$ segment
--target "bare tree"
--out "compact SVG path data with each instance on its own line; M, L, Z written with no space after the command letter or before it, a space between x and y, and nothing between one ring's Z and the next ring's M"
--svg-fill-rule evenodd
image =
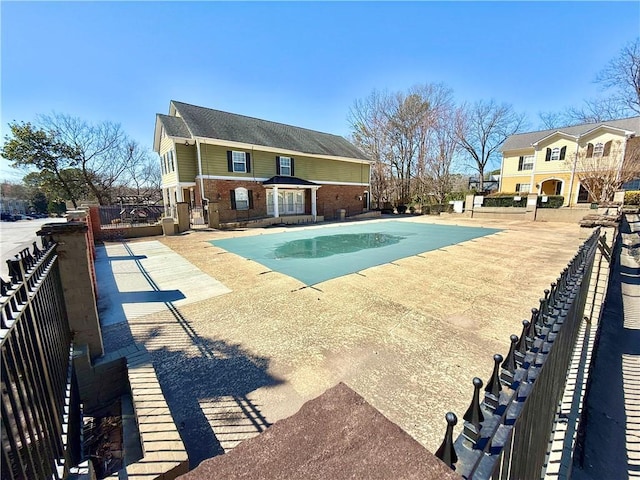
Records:
M479 101L471 105L467 104L462 106L458 111L456 116L455 133L459 147L467 156L470 161L470 166L478 172L479 180L479 189L483 190L484 175L488 164L499 156L499 149L508 137L520 131L524 124L525 118L524 114L519 114L514 111L511 105L505 103L499 104L493 100L488 101Z
M394 197L397 205L403 205L412 199L416 184L414 180L418 172L424 171L427 157L429 135L441 114L452 105L451 90L441 84L425 84L412 87L407 93L399 92L392 94L375 91L363 100L356 100L348 116L352 127L354 140L376 163L373 170L372 181L378 184L371 187L378 195L377 199Z
M600 84L605 90L612 90L614 95L622 106L626 107L631 112L640 115L640 36L624 46L616 57L609 62L601 72L596 76L596 83Z
M453 186L451 169L459 147L455 132L455 112L452 104L448 109L441 112L429 133L424 143L426 152L424 163L418 171L418 177L420 185L419 196L424 199L425 194L432 195L438 203L442 203L447 195L452 191Z
M64 114L55 113L51 115L38 117L40 124L49 131L61 142L70 147L73 151L72 157L75 165L82 173L84 180L92 194L101 205L110 204L112 191L127 170L141 157L137 155L139 150L138 145L127 136L120 125L112 122L104 122L94 125L88 123L82 119Z
M575 163L575 173L581 184L589 193L593 200L600 203L605 203L612 200L615 192L621 188L623 184L640 177L640 142L635 139L628 139L626 146L620 141L611 141L602 146L602 150L597 150L591 145L587 146L573 159L569 160L569 163Z
M542 128L551 129L583 124L604 122L619 119L629 115L629 111L625 106L620 103L616 97L604 97L585 101L581 107L570 107L560 112L540 112L539 114L542 124Z
M389 93L374 90L368 97L356 100L350 110L347 117L352 129L352 140L374 163L371 176L371 191L372 201L379 206L384 202L389 200L391 193L392 181L390 169L387 161L389 157L386 118L384 112L388 110Z
M636 115L640 115L640 37L626 44L616 57L611 60L596 76L595 83L599 84L605 95L594 99L584 100L581 107L569 107L560 112L543 112L539 114L543 128L551 129L587 123L595 123L608 121Z
M131 154L132 160L128 165L119 180L117 191L118 196L129 195L148 197L151 199L160 199L161 179L161 173L160 164L155 156L150 153L136 144L133 144L133 149Z

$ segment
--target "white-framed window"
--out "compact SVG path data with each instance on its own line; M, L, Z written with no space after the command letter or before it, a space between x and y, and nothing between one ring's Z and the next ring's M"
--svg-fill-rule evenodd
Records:
M529 155L527 156L523 156L519 157L518 169L519 171L526 170L533 170L535 157L534 155Z
M232 151L232 162L233 172L240 172L244 173L247 171L246 164L246 152Z
M599 157L603 156L604 146L604 144L600 142L599 142L594 145L593 154L594 157Z
M527 183L527 184L516 183L516 192L521 193L529 193L531 185Z
M236 210L249 210L249 198L248 189L241 187L235 188L235 206Z
M561 160L560 159L560 148L558 147L556 147L551 150L551 156L550 160L553 161Z
M291 158L289 157L285 157L281 156L280 159L280 175L287 176L291 176Z

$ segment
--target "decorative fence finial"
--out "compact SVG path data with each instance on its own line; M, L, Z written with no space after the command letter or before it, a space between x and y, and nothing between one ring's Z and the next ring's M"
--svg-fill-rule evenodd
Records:
M463 433L464 437L468 439L474 446L480 437L481 424L484 420L484 416L481 410L480 403L480 390L484 384L480 378L476 377L473 379L474 391L472 400L468 408L463 417L465 423Z
M447 427L444 439L437 451L436 451L435 455L452 469L455 469L454 465L458 459L454 446L453 439L453 428L457 423L457 416L452 412L448 412L445 416L447 423Z
M515 356L515 360L518 365L523 365L527 350L530 346L530 341L527 337L530 326L530 322L526 319L522 321L523 328L519 339L516 345Z
M513 333L510 337L511 344L509 351L504 361L501 365L502 371L500 375L500 379L502 380L505 385L509 386L513 383L515 374L516 366L516 359L515 357L516 347L518 340L518 336Z
M485 397L484 402L486 406L492 410L494 410L498 407L501 388L501 384L499 374L500 364L503 360L502 355L498 354L493 355L494 362L494 366L492 374L485 388Z

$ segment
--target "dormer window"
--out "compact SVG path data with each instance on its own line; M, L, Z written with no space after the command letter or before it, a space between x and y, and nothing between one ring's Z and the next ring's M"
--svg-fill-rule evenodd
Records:
M599 142L595 144L589 143L587 145L587 151L586 156L587 158L600 157L606 157L610 155L610 151L612 143L612 140L605 143Z
M601 157L603 154L604 148L604 144L602 143L596 143L593 150L593 156L596 157Z
M545 161L553 161L564 160L566 155L566 146L561 147L563 148L556 147L552 149L547 147L546 152Z

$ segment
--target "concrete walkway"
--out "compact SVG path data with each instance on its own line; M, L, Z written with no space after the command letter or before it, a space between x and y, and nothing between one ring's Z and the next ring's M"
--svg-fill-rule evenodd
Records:
M615 255L617 260L614 267L605 306L590 390L587 399L587 419L583 461L581 468L577 457L572 477L581 480L640 478L640 215L627 215L627 221L621 225L622 242Z
M147 315L166 311L172 307L180 307L231 292L226 286L203 272L157 240L148 242L110 244L96 248L96 273L98 281L98 308L101 325L104 327Z

